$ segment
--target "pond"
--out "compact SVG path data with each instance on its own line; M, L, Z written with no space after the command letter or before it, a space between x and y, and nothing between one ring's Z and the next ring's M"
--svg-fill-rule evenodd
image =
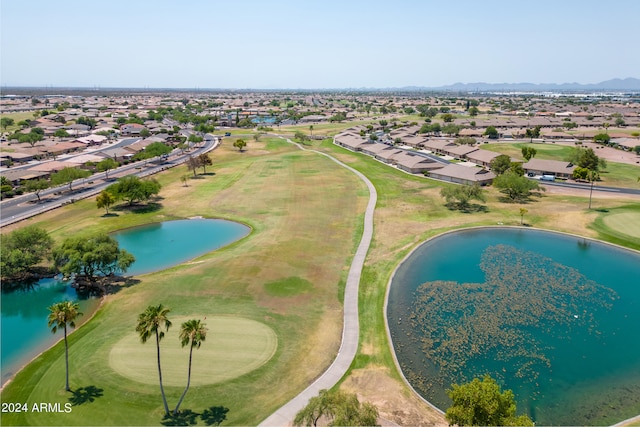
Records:
M25 364L64 336L62 330L53 335L47 325L48 307L55 303L66 300L79 301L83 316L78 318L78 323L89 317L97 308L100 302L99 298L88 298L80 299L69 283L55 278L46 278L8 290L3 289L1 303L1 376L3 384L14 375Z
M451 233L426 241L398 267L390 284L387 309L388 326L398 361L405 377L422 396L445 411L451 403L445 391L453 383L463 383L487 373L496 378L503 388L514 390L519 413L527 413L539 425L592 425L613 424L640 413L640 262L640 254L583 238L544 231L512 228L484 228Z
M99 299L79 299L75 289L66 282L52 278L37 281L25 286L3 290L1 304L1 375L3 384L14 375L23 365L56 342L63 335L60 331L54 336L47 326L48 307L54 303L68 299L80 302L81 310L84 314L80 319L89 317L99 306ZM162 222L128 229L113 234L122 247L133 254L137 260L125 274L137 275L165 269L185 262L234 242L247 235L250 230L247 226L234 222L219 220L197 219Z
M250 232L250 228L240 223L217 219L196 219L169 221L145 225L131 228L113 233L112 236L118 240L120 247L135 255L136 261L125 274L129 275L139 275L168 268L188 261L239 240Z

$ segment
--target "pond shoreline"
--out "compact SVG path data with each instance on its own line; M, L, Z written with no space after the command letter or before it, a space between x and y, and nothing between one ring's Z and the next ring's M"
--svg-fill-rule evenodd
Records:
M0 387L0 392L2 392L6 386L10 384L17 375L35 360L42 356L43 354L51 349L64 339L64 335L52 343L43 343L37 346L36 351L39 351L34 357L26 356L19 358L19 362L16 362L16 366L19 366L7 379L3 381ZM80 318L80 320L75 328L68 332L68 337L90 321L103 306L105 302L107 295L104 295L99 298L100 300L97 306L91 312L89 317L84 318L84 314ZM70 284L66 286L72 286Z
M395 366L403 381L414 394L416 396L431 407L443 414L443 410L417 392L416 388L411 384L400 365L390 326L389 311L389 301L393 283L397 274L406 263L416 252L434 240L450 234L467 232L477 230L515 230L532 231L538 233L553 233L565 237L574 238L585 243L590 242L603 244L615 250L622 250L629 253L640 254L638 250L626 247L592 238L554 230L516 226L494 225L489 225L448 230L431 237L419 243L406 254L396 266L389 278L385 293L383 308L386 334ZM618 422L621 424L637 418L637 416Z

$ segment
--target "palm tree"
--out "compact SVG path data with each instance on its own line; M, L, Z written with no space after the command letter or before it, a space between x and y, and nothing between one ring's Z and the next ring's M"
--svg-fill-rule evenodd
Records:
M66 374L66 379L65 390L70 392L69 381L68 345L67 334L67 324L75 329L75 319L83 314L78 310L80 309L79 304L69 301L64 301L52 305L48 308L50 312L48 319L48 325L51 329L51 332L55 334L59 328L63 328L64 332L65 352Z
M184 398L189 388L190 383L192 360L192 355L194 347L199 349L201 344L206 338L207 329L204 324L200 320L192 319L181 324L180 340L183 347L190 343L189 365L188 370L188 378L187 385L174 411L174 415L178 413L178 409Z
M138 317L138 323L136 329L140 336L143 345L153 333L154 335L155 333L157 349L157 358L159 377L160 387L165 409L165 414L169 416L169 409L163 387L160 357L160 351L159 342L164 336L164 331L159 330L164 325L165 330L168 330L171 324L167 317L167 313L171 310L160 304L156 306L150 306L142 313Z

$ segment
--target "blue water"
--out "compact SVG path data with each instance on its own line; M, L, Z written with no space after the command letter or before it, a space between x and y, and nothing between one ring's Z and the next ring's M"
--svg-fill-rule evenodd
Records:
M79 300L75 290L66 282L52 278L39 280L30 286L11 291L3 291L1 303L1 374L3 383L14 375L20 367L61 338L62 331L53 336L47 325L48 307L54 303L66 300L80 301L81 310L88 318L99 304L99 299ZM238 240L249 233L249 227L238 223L221 220L194 219L163 222L129 229L113 234L123 248L132 253L136 260L125 275L137 275L160 270L188 261Z
M472 363L468 365L469 370L478 369L483 372L466 372L466 376L472 377L490 373L495 378L501 378L502 387L514 390L520 413L527 413L540 425L587 425L612 424L640 413L640 255L635 252L580 238L535 230L511 229L478 229L448 234L429 241L416 250L398 269L391 284L387 314L395 351L404 373L409 380L419 377L428 378L437 375L438 368L425 359L421 348L406 337L417 332L412 330L409 320L416 289L423 283L441 280L454 281L458 283L482 283L486 280L479 266L481 254L490 246L505 244L520 250L540 254L558 263L574 268L587 278L615 291L619 297L605 315L598 319L598 332L574 334L567 339L550 338L543 344L552 348L548 353L551 363L550 372L542 372L535 383L510 376L511 366L502 366L496 361L479 365ZM444 410L451 404L443 387L430 384L427 390L416 384L414 385L423 396ZM454 377L449 383L458 382Z
M24 364L63 337L63 331L58 331L54 336L48 327L47 318L49 314L48 307L55 303L67 300L78 301L84 315L78 318L77 323L83 320L83 316L90 316L100 303L98 298L80 299L73 288L66 282L53 278L45 278L33 283L32 285L9 291L3 290L1 304L1 371L2 383L11 378Z
M206 219L183 220L169 221L136 227L113 233L112 236L118 240L120 247L133 254L136 260L126 273L126 275L139 275L175 266L227 245L247 235L250 231L249 227L239 223L222 220Z

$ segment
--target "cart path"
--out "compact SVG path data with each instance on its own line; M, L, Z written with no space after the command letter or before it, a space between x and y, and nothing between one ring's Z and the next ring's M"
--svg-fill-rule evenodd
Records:
M367 186L369 190L369 200L365 212L363 233L348 274L345 289L343 309L344 313L343 329L341 345L335 359L328 369L317 379L303 391L258 425L264 427L292 425L295 416L308 402L311 398L318 395L320 390L332 388L344 375L350 366L357 352L359 336L358 299L358 288L365 259L371 243L373 232L373 217L377 199L377 192L370 180L360 172L329 155L315 150L309 150L287 138L287 141L296 145L302 150L315 152L328 158L357 175Z

